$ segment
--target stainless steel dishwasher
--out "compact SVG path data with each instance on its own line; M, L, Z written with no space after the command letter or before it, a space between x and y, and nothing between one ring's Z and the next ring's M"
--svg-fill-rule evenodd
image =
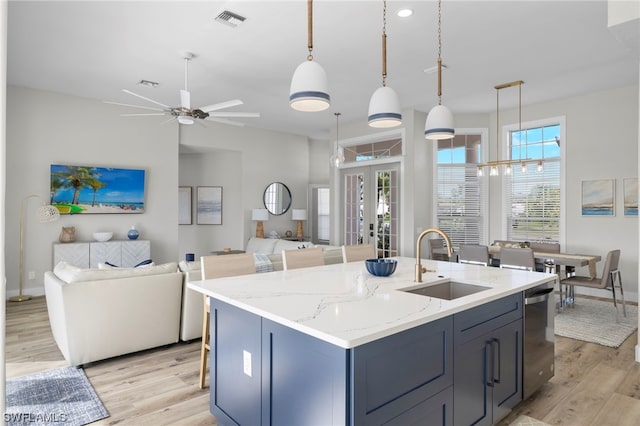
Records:
M526 290L524 296L524 346L523 377L523 400L528 398L554 375L554 351L555 347L554 330L554 310L553 299L554 283L551 282Z

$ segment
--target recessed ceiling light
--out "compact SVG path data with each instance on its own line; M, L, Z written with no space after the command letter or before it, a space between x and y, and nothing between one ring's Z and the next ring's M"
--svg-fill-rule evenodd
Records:
M414 11L412 9L406 8L404 9L402 9L398 10L397 15L398 16L402 18L405 18L410 16L413 15Z

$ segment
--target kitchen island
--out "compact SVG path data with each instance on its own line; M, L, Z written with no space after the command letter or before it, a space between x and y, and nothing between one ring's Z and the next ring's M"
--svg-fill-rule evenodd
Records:
M494 424L522 398L522 317L523 291L546 282L556 282L556 275L426 260L421 262L430 272L423 273L423 283L414 283L415 258L398 258L398 268L391 277L374 277L367 272L363 262L358 262L201 281L189 283L189 287L211 297L211 410L221 425L323 425L408 424ZM414 294L404 290L449 281L482 286L485 290L450 300Z

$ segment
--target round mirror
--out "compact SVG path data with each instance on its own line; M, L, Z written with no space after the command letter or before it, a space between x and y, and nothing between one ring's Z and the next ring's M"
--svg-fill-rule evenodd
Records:
M267 186L264 192L263 200L266 209L273 215L281 215L287 212L291 205L291 194L289 188L284 184L280 182L274 182Z

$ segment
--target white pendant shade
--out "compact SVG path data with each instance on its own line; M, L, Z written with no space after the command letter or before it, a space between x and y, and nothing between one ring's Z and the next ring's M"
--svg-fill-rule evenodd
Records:
M450 110L446 107L442 105L437 105L431 109L427 117L425 125L425 138L431 140L450 139L455 136L453 115Z
M388 128L397 126L401 124L402 118L399 101L397 94L392 88L386 86L382 86L375 91L370 100L368 114L368 122L369 126L377 128Z
M311 112L322 111L330 107L330 96L328 92L328 81L326 72L317 62L307 60L298 66L295 71L291 81L289 101L292 108L300 111Z

